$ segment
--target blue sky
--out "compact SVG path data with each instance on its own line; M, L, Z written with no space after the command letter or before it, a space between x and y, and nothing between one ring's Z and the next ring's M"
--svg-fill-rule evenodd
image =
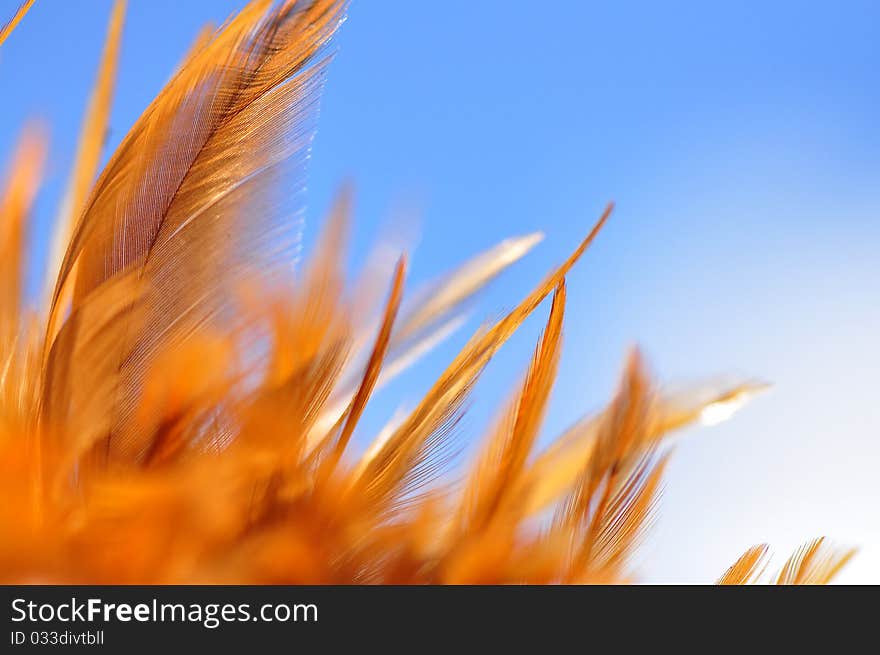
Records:
M640 343L659 378L671 382L728 373L757 376L775 382L775 390L720 427L690 431L677 447L658 523L644 551L643 578L652 581L712 581L749 544L768 540L781 555L806 537L824 533L864 549L842 580L880 582L880 489L874 463L880 455L880 407L874 390L880 363L880 256L880 133L876 121L880 89L880 4L873 2L545 2L369 2L354 0L330 73L310 177L307 244L339 181L351 177L359 189L353 258L357 262L384 225L416 215L419 237L412 268L413 282L428 279L507 236L543 230L547 240L479 300L477 321L508 308L582 237L608 199L617 201L616 217L571 277L564 358L547 428L548 436L606 401L628 345ZM0 153L7 155L24 120L35 115L47 121L53 138L48 179L38 204L34 251L39 258L71 158L81 115L93 79L111 1L38 2L0 54ZM169 76L201 24L222 21L243 0L130 0L110 142L115 145ZM479 433L526 364L544 316L529 322L489 368L463 429L466 440ZM379 397L367 417L367 427L380 425L401 399L413 400L467 336L461 333ZM12 14L18 0L0 0L0 17Z

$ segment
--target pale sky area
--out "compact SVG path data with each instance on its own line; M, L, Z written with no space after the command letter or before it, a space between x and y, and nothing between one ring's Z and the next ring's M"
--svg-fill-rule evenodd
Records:
M712 582L750 545L767 541L776 555L773 569L802 541L821 534L861 550L838 581L880 583L880 406L875 380L880 368L880 129L876 126L880 96L880 2L584 2L354 1L330 70L311 169L306 245L310 242L338 183L351 178L359 189L352 259L358 263L387 224L414 225L413 285L437 275L506 237L542 230L547 239L480 297L468 326L376 398L366 416L364 442L403 401L412 403L480 321L509 308L584 236L606 202L614 199L619 209L593 249L570 275L563 361L547 424L547 439L610 398L628 345L640 344L658 379L669 384L728 374L769 380L775 387L719 427L690 429L677 444L656 524L639 558L640 579L647 582ZM48 181L38 202L34 253L42 258L101 47L110 0L39 1L0 54L0 154L5 162L23 121L36 114L48 123L52 139ZM109 144L114 147L170 74L205 21L221 22L243 0L130 0ZM463 437L476 439L527 364L548 309L544 306L493 362L475 394ZM0 0L0 20L12 14L19 0Z

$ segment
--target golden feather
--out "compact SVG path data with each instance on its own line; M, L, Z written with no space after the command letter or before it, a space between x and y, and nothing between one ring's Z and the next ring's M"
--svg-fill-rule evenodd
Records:
M134 269L145 283L143 324L131 327L120 349L116 398L102 411L113 416L107 450L108 457L137 461L148 449L132 424L137 394L143 386L145 372L161 346L175 344L203 324L231 325L229 289L247 272L260 271L269 284L283 276L297 235L290 233L289 218L278 206L283 167L301 167L311 142L311 120L327 59L315 59L340 22L341 2L319 1L302 8L290 1L276 7L260 0L250 4L185 64L134 126L99 177L62 262L49 314L50 324L68 309L58 304L66 289L72 289L71 312L94 290L115 275Z

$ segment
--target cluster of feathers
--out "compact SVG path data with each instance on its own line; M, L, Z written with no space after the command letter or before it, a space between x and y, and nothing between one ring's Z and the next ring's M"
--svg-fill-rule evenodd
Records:
M617 393L604 410L584 417L539 453L536 444L559 362L566 296L565 277L611 214L608 208L583 242L508 314L476 332L414 408L395 417L364 452L353 452L352 436L372 393L458 325L462 303L535 244L537 235L510 239L461 266L422 293L404 300L405 257L380 274L364 274L351 291L342 263L350 194L341 193L308 260L294 267L303 199L303 171L313 136L315 110L329 59L328 43L345 15L341 0L253 0L219 29L205 28L168 83L100 171L125 7L116 2L47 268L42 298L24 298L26 220L38 187L47 143L37 128L25 129L0 204L0 581L24 583L615 583L632 581L631 556L650 523L668 454L666 435L708 414L739 404L757 388L748 382L711 393L664 394L654 387L637 352L628 357ZM469 470L449 473L451 437L472 387L499 347L549 297L548 320L528 368ZM817 538L800 548L772 579L780 583L826 583L851 555ZM718 582L743 583L764 579L768 548L759 545L745 553ZM0 32L1 45L30 7L29 0Z

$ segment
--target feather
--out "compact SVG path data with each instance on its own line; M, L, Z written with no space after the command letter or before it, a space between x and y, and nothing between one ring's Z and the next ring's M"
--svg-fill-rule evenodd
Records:
M595 472L585 471L578 486L558 508L548 531L541 539L545 546L552 546L563 551L565 564L555 566L560 581L570 583L600 583L617 582L630 579L626 569L630 558L650 527L655 510L662 478L669 455L658 456L650 451L636 463L624 469L613 468L602 472L600 480L595 479Z
M62 259L98 170L100 157L107 134L126 6L125 0L117 0L113 6L104 47L96 80L83 120L73 166L52 241L45 279L45 295L50 294L54 288Z
M72 466L80 456L92 450L99 438L112 428L112 416L109 412L116 395L115 374L130 323L136 326L143 319L142 288L136 273L119 274L96 289L73 309L56 337L56 346L51 351L46 368L41 418L45 427L66 441L60 446ZM102 453L95 451L93 455L99 458ZM82 380L90 380L85 386Z
M508 267L522 258L536 246L544 237L543 233L537 232L528 235L507 239L470 260L443 279L416 295L413 301L404 313L399 329L395 333L395 342L398 347L449 317L450 312L459 307Z
M765 544L761 544L749 548L725 573L717 582L718 585L744 585L754 583L762 574L766 567L769 547Z
M614 206L609 205L586 238L561 266L548 276L516 308L490 328L475 335L447 368L422 400L365 468L354 487L353 495L368 499L378 507L393 507L402 495L421 486L427 481L425 465L429 471L435 470L430 464L432 452L445 442L443 437L447 428L455 421L457 412L480 372L499 348L550 292L560 284L566 274L592 242L610 215Z
M535 458L524 481L524 485L528 487L528 493L524 502L527 514L539 512L571 488L580 472L584 469L593 454L599 429L604 416L610 411L610 407L603 413L583 417L556 439L539 455ZM748 381L720 387L714 384L701 383L675 393L659 395L653 405L654 418L649 425L651 433L648 443L667 438L669 434L703 418L708 412L717 417L722 410L728 417L733 413L730 409L738 409L767 386L762 383Z
M0 227L0 290L0 320L7 324L18 316L21 310L23 287L25 241L27 221L36 192L41 180L46 153L46 139L41 129L35 125L30 125L24 131L11 164L11 172L6 188L0 195L0 216L2 220Z
M776 578L776 585L823 585L829 583L834 576L843 568L855 554L855 549L841 549L830 546L823 536L807 542L798 548L787 561Z
M522 519L520 484L526 462L540 428L555 378L561 347L562 326L565 302L565 285L562 281L555 291L546 328L537 346L524 380L489 439L464 485L457 508L444 529L434 536L433 544L422 548L442 560L443 580L452 584L494 582L506 579L507 575L499 569L514 552L514 535Z
M3 44L12 32L34 4L35 0L24 0L10 20L0 28L0 47Z
M629 355L617 393L597 425L595 439L589 458L582 469L570 503L562 519L564 523L573 524L578 523L580 517L590 514L595 494L604 487L604 502L608 501L614 492L613 485L606 483L609 476L616 477L627 472L634 463L644 458L643 451L653 448L654 442L651 430L654 415L652 411L655 397L639 352L634 350Z
M541 425L555 377L560 353L565 296L565 286L562 282L555 292L548 322L522 386L500 423L465 486L457 529L465 533L482 529L498 516L513 511L515 515L519 514L521 496L513 494L517 487Z
M609 502L602 499L588 525L587 532L575 557L575 579L619 580L625 578L624 567L648 529L655 509L661 481L668 459L668 453L656 461L648 456L626 476L621 476L616 472L612 473L607 482L607 489L616 489Z
M179 74L191 60L195 58L212 40L216 31L216 26L212 23L206 23L199 31L187 51L181 59L175 72L175 75Z
M271 329L268 361L255 390L242 432L270 442L283 442L293 458L307 450L306 436L314 431L316 422L324 412L331 393L336 386L350 350L351 336L351 320L341 302L344 292L344 273L342 265L351 207L351 189L345 186L337 197L309 265L288 297L275 298L265 307L263 302L255 302L247 312L258 316L267 313ZM253 339L250 350L259 349L259 339Z
M677 430L697 421L705 426L713 426L725 421L760 394L764 393L771 388L771 384L758 380L744 380L732 383L728 382L708 381L687 387L679 391L667 394L664 402L666 409L662 418L662 430L667 431Z
M33 374L40 350L35 320L25 308L23 282L26 267L25 248L28 221L36 193L40 184L47 151L46 137L39 126L33 124L25 127L11 163L11 170L6 187L0 191L0 422L10 429L22 432L33 428L33 415L38 402L39 378Z
M655 417L653 409L656 396L650 384L638 351L633 351L629 356L618 392L599 424L591 455L567 499L557 510L551 533L555 535L570 534L569 540L577 543L572 558L572 575L574 579L612 580L622 575L628 557L642 536L651 515L668 454L661 457L655 456L657 441L652 429Z
M388 355L375 388L380 389L457 330L464 322L464 316L457 313L462 305L506 268L526 254L543 237L538 232L527 236L508 239L468 261L441 281L416 294L416 300L409 303L400 321L401 325L392 335ZM355 393L357 381L352 374L343 374L343 379L328 408L317 423L309 438L310 448L314 448L339 419ZM355 339L354 353L347 369L353 369L360 358L361 344L365 342L364 336Z
M318 0L300 9L300 3L286 2L276 7L262 0L251 2L183 67L136 123L100 176L62 262L48 320L66 310L58 305L66 289L72 288L72 312L90 293L119 273L134 270L144 282L144 321L137 330L132 326L118 356L117 396L107 411L113 416L107 451L113 459L138 460L148 448L131 424L146 369L159 349L172 346L203 325L233 322L230 293L241 280L258 274L271 285L284 276L296 238L291 229L290 215L282 210L279 184L288 170L302 187L301 169L311 144L312 121L326 61L320 54L341 20L342 1ZM299 202L297 189L283 194Z
M330 467L334 467L351 438L354 428L362 413L377 381L384 357L388 348L395 319L401 302L406 263L405 258L401 258L395 270L391 291L382 323L360 385L353 399L340 435L336 441L333 451L328 461Z

